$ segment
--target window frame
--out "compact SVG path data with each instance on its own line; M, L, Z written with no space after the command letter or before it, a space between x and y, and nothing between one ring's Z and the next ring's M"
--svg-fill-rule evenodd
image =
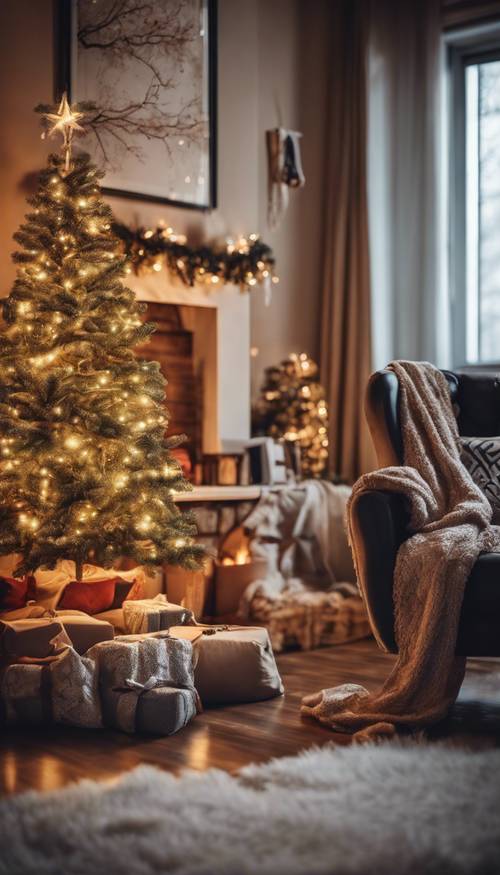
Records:
M444 38L446 51L447 73L448 140L449 167L448 178L448 280L451 329L451 352L453 367L477 370L500 367L500 359L493 361L467 362L467 323L468 319L466 246L467 240L466 215L467 196L466 187L466 69L474 64L495 60L500 61L500 22L489 26L448 34Z

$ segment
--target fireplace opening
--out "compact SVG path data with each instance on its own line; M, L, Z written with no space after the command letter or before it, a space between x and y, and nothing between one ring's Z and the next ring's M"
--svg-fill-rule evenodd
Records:
M156 330L148 343L137 348L139 358L158 361L162 373L167 381L165 405L168 412L168 436L186 434L186 439L175 453L188 476L192 478L195 466L201 463L204 450L204 436L210 425L204 425L204 417L207 412L204 395L205 372L209 356L206 348L210 338L209 330L202 343L197 335L200 320L207 327L207 321L190 312L196 308L170 303L148 303L144 319L156 323Z

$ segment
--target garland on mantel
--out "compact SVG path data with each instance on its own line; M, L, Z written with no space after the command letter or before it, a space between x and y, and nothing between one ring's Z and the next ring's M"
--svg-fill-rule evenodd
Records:
M123 224L114 224L114 231L121 240L125 254L130 258L133 270L137 275L144 270L160 271L165 267L186 285L192 287L196 284L201 283L215 286L227 283L238 285L243 290L247 291L259 284L278 283L280 278L274 273L275 259L271 248L260 240L259 236L254 234L234 240L227 240L225 249L212 247L208 245L197 247L187 245L185 236L174 233L173 228L158 226L155 230L142 228L133 229Z

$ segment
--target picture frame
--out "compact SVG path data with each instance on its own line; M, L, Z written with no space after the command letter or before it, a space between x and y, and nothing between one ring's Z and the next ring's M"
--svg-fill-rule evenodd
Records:
M217 206L217 0L143 0L142 7L155 16L154 20L132 14L106 19L106 10L116 11L117 7L142 6L129 0L56 0L55 40L56 52L55 99L59 99L65 91L70 102L93 102L95 111L87 115L87 135L80 143L105 170L103 192L108 195L166 204L192 210L210 211ZM127 50L127 39L134 45L133 34L127 33L125 20L130 28L141 28L141 51ZM150 32L152 45L150 56L144 47ZM165 41L158 47L158 31Z

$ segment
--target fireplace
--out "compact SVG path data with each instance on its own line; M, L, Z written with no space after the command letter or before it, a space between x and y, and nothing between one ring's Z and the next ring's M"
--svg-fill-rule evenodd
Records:
M182 310L187 309L175 304L149 303L144 317L146 321L155 322L157 329L150 341L137 349L138 356L158 361L162 372L167 380L166 395L166 405L169 417L168 435L186 434L187 438L181 448L188 453L192 469L202 458L203 375L203 364L195 355L195 332L186 327L188 320Z
M166 403L170 415L169 434L186 433L188 437L185 447L192 464L199 462L204 454L230 453L240 450L250 436L250 324L249 295L227 286L212 292L200 287L187 288L164 274L130 275L129 283L139 299L148 305L146 317L157 324L158 329L149 343L138 349L139 356L158 361L167 380Z
M165 568L166 591L170 602L183 605L193 611L197 619L210 618L219 622L239 622L238 611L240 600L248 586L256 580L266 577L269 570L268 560L253 556L243 526L245 520L259 501L261 491L260 487L252 487L253 498L249 501L248 488L241 487L233 492L240 492L240 498L231 498L222 486L219 499L209 499L202 495L204 488L182 494L182 505L190 509L195 516L199 532L198 540L207 547L207 558L203 571L193 571L171 566Z

